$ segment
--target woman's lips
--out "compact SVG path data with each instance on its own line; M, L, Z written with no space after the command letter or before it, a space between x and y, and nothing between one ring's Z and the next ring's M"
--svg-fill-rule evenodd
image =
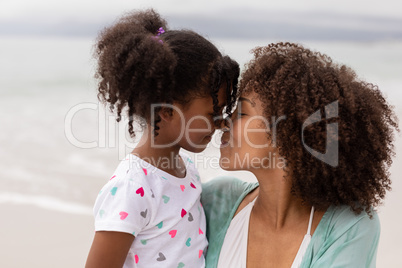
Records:
M224 147L226 147L229 143L230 142L222 138L221 141L221 148Z
M228 135L229 136L230 136L228 132L224 132L221 138L221 148L224 147L226 147L229 143Z

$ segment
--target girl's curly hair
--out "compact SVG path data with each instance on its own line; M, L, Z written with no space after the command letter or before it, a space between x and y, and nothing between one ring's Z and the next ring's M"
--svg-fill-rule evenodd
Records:
M274 141L272 133L267 134L278 148L280 156L286 159L286 170L292 181L292 193L299 197L305 202L319 209L324 209L331 205L349 205L356 214L364 210L370 215L371 207L377 206L385 196L386 190L390 190L389 168L394 154L394 129L399 131L397 118L393 111L393 106L389 105L376 85L358 80L355 73L344 65L337 65L327 56L317 52L313 52L297 44L285 43L278 43L253 49L254 58L247 66L247 70L243 73L239 88L239 93L256 92L264 105L264 113L267 118L285 116L287 117L277 125ZM323 115L324 120L305 126L311 116L318 111ZM331 164L316 157L319 153L332 157L336 164ZM327 144L337 144L336 152L326 152ZM337 127L328 132L327 127L330 123ZM313 148L315 156L306 149Z
M98 99L103 102L108 102L111 111L117 110L117 121L121 120L122 109L127 109L129 132L131 136L135 136L133 125L134 119L139 119L143 127L147 122L153 126L155 137L157 134L158 124L162 120L158 114L161 108L155 109L155 118L151 123L151 104L162 103L170 104L177 102L186 105L193 97L212 97L215 116L219 113L218 100L218 91L225 82L229 101L234 98L230 97L237 92L238 64L227 57L223 57L216 47L202 36L190 30L169 30L166 22L153 9L143 11L136 11L129 13L121 18L112 26L104 29L97 38L94 55L98 63L95 77L99 79L98 90ZM226 110L231 110L235 102L228 102ZM166 32L160 35L156 35L161 26Z

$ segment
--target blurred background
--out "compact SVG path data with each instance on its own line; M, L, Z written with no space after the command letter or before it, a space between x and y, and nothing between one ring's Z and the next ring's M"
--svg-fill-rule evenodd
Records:
M369 1L352 1L286 0L280 1L236 0L192 1L177 0L97 1L1 0L0 5L0 236L0 267L83 267L94 235L92 206L100 189L125 155L131 151L135 143L128 138L126 122L116 123L115 118L98 103L96 96L96 83L93 77L95 64L91 53L97 33L124 13L134 9L155 8L168 22L171 29L188 28L196 31L210 39L223 52L238 61L242 67L251 57L250 50L255 47L278 41L293 41L327 54L336 62L343 63L353 68L360 78L378 85L402 119L402 2L397 0ZM402 251L401 207L402 203L402 138L396 134L396 155L391 171L393 189L378 209L382 227L377 263L377 267L402 267L402 260L399 255ZM219 139L215 136L210 147L202 154L192 155L204 182L218 175L228 174L218 168ZM248 173L238 172L234 176L250 181L255 179Z

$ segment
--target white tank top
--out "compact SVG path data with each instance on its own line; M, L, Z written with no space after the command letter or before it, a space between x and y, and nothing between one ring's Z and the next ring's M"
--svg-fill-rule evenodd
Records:
M250 215L256 199L255 199L241 210L232 220L225 236L224 242L222 246L219 258L218 265L219 268L246 268L247 258L247 253L248 235ZM300 267L303 257L311 240L311 236L310 232L314 213L314 207L312 207L307 232L301 244L291 267L292 268L296 268Z

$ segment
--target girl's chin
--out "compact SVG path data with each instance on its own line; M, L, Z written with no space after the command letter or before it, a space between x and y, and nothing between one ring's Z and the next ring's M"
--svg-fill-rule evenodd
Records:
M197 144L195 147L194 145L192 146L189 144L185 145L187 146L182 146L182 148L190 152L194 153L198 153L202 152L207 148L208 144L209 143L204 143L206 144Z
M207 147L208 146L203 147L205 146L199 146L196 148L192 148L191 150L185 149L193 153L200 153L204 151Z
M205 141L210 142L212 140L212 136L206 136L204 139Z

